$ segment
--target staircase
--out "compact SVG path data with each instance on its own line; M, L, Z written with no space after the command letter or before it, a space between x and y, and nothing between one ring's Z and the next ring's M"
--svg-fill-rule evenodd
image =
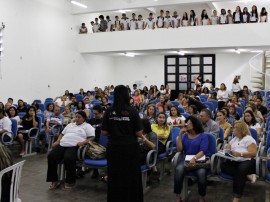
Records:
M266 90L266 91L270 90L270 51L265 51L267 52L262 52L256 55L249 60L250 70L250 79L252 90L253 91L262 90Z

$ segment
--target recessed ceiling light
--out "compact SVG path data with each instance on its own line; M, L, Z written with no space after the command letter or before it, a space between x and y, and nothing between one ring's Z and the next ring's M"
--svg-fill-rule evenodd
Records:
M182 56L186 54L185 53L184 51L177 51L177 54L182 55Z
M71 3L78 6L83 8L87 8L87 5L81 3L77 1L74 1L72 0Z
M235 53L240 54L241 53L239 49L235 49Z
M131 53L123 53L125 56L130 57L135 57L135 54Z

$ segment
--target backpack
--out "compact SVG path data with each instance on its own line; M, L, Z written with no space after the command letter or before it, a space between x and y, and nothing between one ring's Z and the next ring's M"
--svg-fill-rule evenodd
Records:
M87 150L86 155L90 157L92 159L97 160L101 159L105 159L106 155L106 148L103 146L95 142L93 142L89 141L87 147L88 147Z

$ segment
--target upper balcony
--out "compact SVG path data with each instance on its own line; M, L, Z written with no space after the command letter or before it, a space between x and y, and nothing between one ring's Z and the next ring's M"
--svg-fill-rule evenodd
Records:
M223 25L207 26L185 27L181 27L177 29L166 29L144 30L126 31L86 34L76 35L78 52L82 53L98 53L115 52L136 51L159 50L177 50L181 49L206 48L238 48L259 47L270 48L270 23L258 23L256 24L237 24Z

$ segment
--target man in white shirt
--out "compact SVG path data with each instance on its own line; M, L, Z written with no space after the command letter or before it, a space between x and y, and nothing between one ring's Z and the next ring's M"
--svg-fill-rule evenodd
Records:
M171 27L171 19L172 21L170 14L170 12L168 11L166 11L166 15L164 19L164 28L168 28Z
M110 19L110 16L106 16L107 24L107 32L109 32L113 30L113 23Z
M149 13L149 19L148 17L145 23L145 29L147 27L149 29L155 29L155 22L153 16L153 14L151 13Z
M9 132L10 134L11 130L12 123L11 120L9 118L4 116L4 112L3 109L0 109L0 136L2 141L2 135L7 132ZM8 136L4 138L3 137L4 141L10 141L10 139Z
M137 28L137 29L142 30L144 29L144 20L142 19L142 15L138 15Z
M164 11L162 10L160 10L160 16L158 16L156 22L157 28L163 28L164 26L164 18L163 14L164 16Z
M138 26L137 23L136 14L134 13L132 13L132 19L130 21L130 30L136 30Z
M177 11L174 11L174 15L171 17L172 23L172 28L176 28L180 27L180 22L181 18L177 13Z
M122 17L120 21L121 25L121 30L125 31L128 30L129 30L129 26L130 20L127 18L125 12L124 14L123 12Z

